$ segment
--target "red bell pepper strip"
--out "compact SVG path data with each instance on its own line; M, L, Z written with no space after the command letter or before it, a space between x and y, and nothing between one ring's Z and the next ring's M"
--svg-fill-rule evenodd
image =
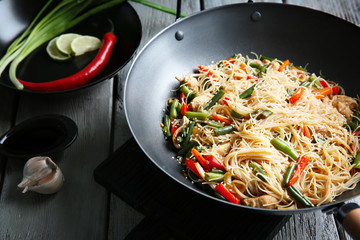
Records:
M53 81L48 82L36 83L24 81L19 79L19 81L23 84L25 88L33 91L46 92L52 92L69 90L80 87L86 84L92 80L101 72L108 62L116 42L116 36L110 32L106 32L103 37L103 44L98 52L96 57L84 68L80 71L70 76Z
M300 176L303 171L307 165L309 161L309 160L306 156L302 156L297 163L297 164L293 173L289 181L288 185L289 187L296 183Z
M289 102L293 104L303 95L304 91L304 86L303 88L302 86L298 88L293 95L289 98Z
M356 131L358 132L355 132L354 136L359 136L360 135L360 131Z
M323 88L329 87L329 83L328 85L327 81L323 80L319 80L320 83Z
M278 71L281 72L288 66L290 65L290 61L288 59L284 61L280 66Z
M184 103L185 104L182 104L181 109L181 113L184 117L185 113L189 110L189 108L188 104Z
M224 123L226 125L230 125L232 122L232 120L230 119L217 114L212 114L212 118L217 121Z
M172 120L171 123L171 135L174 135L175 131L179 128L180 125L178 121Z
M232 58L228 58L227 61L229 63L233 64L235 61L235 59L231 57Z
M226 199L231 202L235 204L240 204L240 199L228 190L223 183L219 183L221 184L216 185L215 189Z
M339 92L339 87L338 86L334 86L333 88L332 86L332 93L333 95L337 95Z
M185 165L196 175L200 178L203 179L203 177L198 170L198 166L196 166L196 163L190 159L188 158L186 158L185 161Z
M206 171L210 171L211 170L211 166L210 168L208 161L203 157L201 153L200 153L194 148L191 150L193 154L198 161L201 165Z
M210 154L205 154L204 157L208 162L208 166L209 165L211 169L213 168L217 168L215 169L226 171L226 170L223 165L223 162L221 160Z

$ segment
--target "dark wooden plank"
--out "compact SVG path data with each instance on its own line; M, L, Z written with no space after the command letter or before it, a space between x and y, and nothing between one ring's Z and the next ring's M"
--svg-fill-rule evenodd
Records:
M78 124L79 134L74 144L62 153L51 156L63 171L65 178L64 186L56 195L42 195L35 193L22 194L17 185L21 180L25 160L12 159L8 160L4 184L0 202L0 239L104 239L106 235L107 210L108 194L93 178L93 169L109 155L112 102L113 80L108 80L92 88L73 95L63 95L43 96L27 95L21 96L16 121L19 122L30 117L47 113L56 113L65 115L71 118Z

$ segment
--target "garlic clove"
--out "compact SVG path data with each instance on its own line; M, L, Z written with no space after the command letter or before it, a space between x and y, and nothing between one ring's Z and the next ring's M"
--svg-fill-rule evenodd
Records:
M60 189L63 184L64 178L62 172L58 166L48 157L38 156L39 157L34 157L28 160L25 165L23 171L23 179L18 185L19 188L23 189L23 193L28 191L32 191L44 194L51 194L56 192Z

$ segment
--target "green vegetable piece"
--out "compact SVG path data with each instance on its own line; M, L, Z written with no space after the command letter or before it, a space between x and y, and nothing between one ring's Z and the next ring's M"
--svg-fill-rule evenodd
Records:
M305 81L301 83L300 86L308 87L311 83L310 81Z
M177 118L178 112L177 108L179 104L179 103L178 99L175 98L172 103L171 105L170 112L170 119L174 119Z
M360 169L360 153L358 153L354 160L353 165L354 163L354 167Z
M257 118L259 119L263 119L267 118L273 114L273 112L269 110L265 110L263 111L259 114Z
M287 189L291 196L304 207L314 207L314 204L303 195L296 187L292 186L290 187L287 188Z
M212 167L211 172L216 173L220 173L224 174L227 172L225 171L220 169L214 168L213 169Z
M191 90L185 85L182 85L181 89L180 87L180 91L184 93L187 97L188 98L188 102L189 102L198 95L196 94L198 93L195 93Z
M294 162L291 162L290 165L287 170L285 174L283 179L282 186L286 188L287 186L288 188L289 181L294 172L296 165Z
M183 142L183 138L181 136L177 136L176 141L178 143L179 143Z
M265 172L260 165L255 162L251 161L249 164L249 165L252 169L256 176L260 179L266 182L268 182L268 177Z
M250 97L252 94L255 88L256 84L253 85L249 88L239 95L240 100L241 99L244 99Z
M221 89L221 90L218 91L214 96L207 104L204 108L204 110L208 110L220 100L225 93L225 91Z
M270 141L273 146L296 161L299 157L299 154L293 149L284 141L278 138L274 138Z
M238 113L234 110L232 110L230 114L232 114L230 115L236 118L244 118L244 116L242 114Z
M261 55L260 60L265 60L274 61L275 59L276 58L265 57L267 56L262 56Z
M226 126L221 128L215 129L215 134L216 136L223 135L227 134L231 132L235 129L232 125L228 125L230 126Z
M190 153L191 149L199 145L199 143L195 141L190 141L189 144L185 145L184 146L180 151L178 151L177 155L180 156L185 156L189 151Z
M168 138L169 137L171 136L171 132L170 119L169 115L166 114L164 117L164 121L165 129L164 127L165 133L165 134Z
M214 127L220 128L225 126L224 125L224 124L218 121L211 120L207 120L206 123L211 126Z
M223 173L207 172L205 174L205 178L207 181L222 182L224 179L224 175Z
M183 147L187 146L190 140L193 129L195 125L195 122L191 121L190 121L187 128L187 133L182 145L183 145Z
M209 118L208 117L210 116L208 113L200 112L187 111L185 114L185 116L191 119L205 120Z
M259 64L253 63L248 64L250 65L250 67L258 69L262 68L261 67L261 65Z
M313 73L312 73L309 78L309 81L312 82L318 77Z

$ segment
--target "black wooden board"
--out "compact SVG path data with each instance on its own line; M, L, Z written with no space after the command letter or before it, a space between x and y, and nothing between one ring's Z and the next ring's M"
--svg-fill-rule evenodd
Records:
M149 160L136 143L134 139L130 139L97 167L94 172L95 180L111 192L145 215L145 218L125 239L214 239L218 238L225 239L272 239L288 219L288 216L257 215L251 212L239 210L231 206L217 202L192 191L176 182L160 170Z

